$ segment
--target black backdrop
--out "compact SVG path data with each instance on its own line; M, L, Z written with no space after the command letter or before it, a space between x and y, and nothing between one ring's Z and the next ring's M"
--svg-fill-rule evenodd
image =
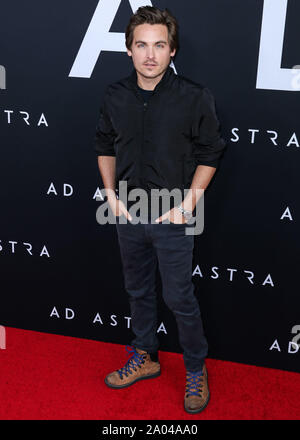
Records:
M96 200L97 189L103 187L93 147L93 138L106 85L129 74L132 68L131 60L123 50L102 50L90 74L79 74L86 66L84 58L77 65L77 73L70 74L82 42L97 6L101 17L114 8L115 14L107 29L122 36L133 8L152 2L92 0L36 1L38 0L2 2L0 20L0 63L6 71L6 86L0 92L1 166L1 232L0 240L1 290L0 325L117 343L128 344L131 338L129 306L123 284L122 268L115 225L98 225L95 211L102 202ZM205 228L203 234L195 237L194 274L195 291L199 301L209 346L209 357L300 372L300 301L298 284L299 232L297 228L299 189L299 146L297 138L299 122L299 89L282 86L257 86L263 14L274 14L264 30L279 33L277 19L282 20L282 8L287 7L280 69L290 69L299 63L299 1L240 0L152 1L153 6L169 8L179 20L181 46L174 62L177 73L204 84L214 92L223 133L229 147L205 197ZM158 279L160 325L158 329L162 350L180 352L175 319L162 301L160 279ZM272 40L264 54L265 69L278 44ZM88 44L87 57L105 36L98 27L99 36ZM268 74L264 71L265 84L271 84L276 71ZM273 132L279 136L272 142Z

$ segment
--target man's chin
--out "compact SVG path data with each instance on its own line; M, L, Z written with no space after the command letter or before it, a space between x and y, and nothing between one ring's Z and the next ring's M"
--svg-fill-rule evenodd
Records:
M139 70L139 73L143 75L146 78L154 78L163 74L166 69L156 69L158 68L148 69L143 67L143 68Z

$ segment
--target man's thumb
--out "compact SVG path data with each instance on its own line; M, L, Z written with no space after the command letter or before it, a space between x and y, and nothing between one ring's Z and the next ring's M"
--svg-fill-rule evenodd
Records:
M129 212L125 209L125 213L124 213L127 219L131 221L132 219L132 217Z

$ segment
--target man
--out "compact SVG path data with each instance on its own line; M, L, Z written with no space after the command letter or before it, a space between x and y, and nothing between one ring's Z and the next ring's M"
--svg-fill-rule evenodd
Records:
M127 53L132 58L134 69L130 76L112 84L107 88L96 133L94 148L98 156L98 162L109 205L115 217L124 275L125 287L129 295L132 330L136 337L131 343L130 357L125 366L107 375L105 382L110 388L117 389L127 387L142 379L154 378L160 375L160 366L158 357L157 320L155 282L157 266L161 275L164 301L175 315L186 371L186 385L184 397L184 409L190 413L198 413L205 408L209 400L209 393L205 360L208 350L198 303L195 297L192 279L192 265L194 236L184 233L200 197L199 190L204 191L214 175L226 143L220 136L220 128L215 109L214 99L209 89L188 79L174 73L170 63L178 48L178 26L175 18L166 10L146 6L139 8L131 18L126 30L126 41ZM122 181L128 185L128 190L141 188L149 195L147 221L135 223L126 203L116 196L116 185ZM170 191L175 188L189 190L179 206L176 202L165 212L160 207L158 216L151 208L151 200L154 189L166 189ZM125 223L121 221L121 216L126 219Z

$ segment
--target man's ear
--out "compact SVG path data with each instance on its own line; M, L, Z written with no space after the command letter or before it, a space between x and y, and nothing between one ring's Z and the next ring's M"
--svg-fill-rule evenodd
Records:
M171 57L174 57L176 52L176 49L174 49L170 54Z
M131 51L127 49L127 52L128 56L132 57L130 56L132 56L132 52Z

